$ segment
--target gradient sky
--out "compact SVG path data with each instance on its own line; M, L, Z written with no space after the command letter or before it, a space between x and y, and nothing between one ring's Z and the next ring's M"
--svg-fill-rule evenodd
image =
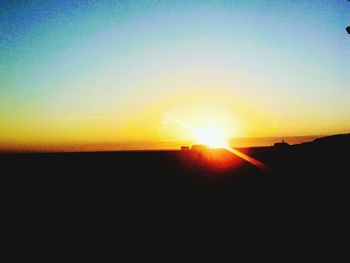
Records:
M194 126L214 125L222 127L229 136L278 136L345 133L350 131L350 38L344 28L350 24L350 3L346 1L286 1L89 1L0 1L0 143L48 147L59 144L127 143L146 142L155 144L178 139L192 139L190 132L171 120L178 119Z

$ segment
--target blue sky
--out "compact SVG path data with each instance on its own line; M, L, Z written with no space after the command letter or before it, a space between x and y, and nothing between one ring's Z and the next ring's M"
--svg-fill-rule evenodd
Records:
M232 101L245 101L239 109L225 107L224 111L235 113L245 127L242 135L264 135L333 133L349 131L350 115L349 103L350 99L350 62L350 38L345 31L345 27L350 24L350 4L346 1L284 1L0 1L0 122L5 128L0 133L3 141L21 134L34 140L49 139L55 126L47 123L39 137L32 135L37 129L28 129L21 124L13 124L14 120L30 120L70 118L107 115L133 116L138 114L161 115L163 111L178 112L170 98L190 93L195 105L197 97L206 92L208 101L218 91L226 99L232 92L243 99L232 98ZM253 124L258 118L264 124L268 118L280 127L274 130L268 124L262 132ZM157 117L147 116L152 127L157 127ZM191 74L198 85L204 85L192 91ZM257 109L261 112L261 117L248 113ZM69 129L73 129L72 123L60 125ZM55 139L60 140L63 135L58 132ZM148 113L149 108L162 103ZM245 109L245 105L259 105ZM141 137L136 131L134 139ZM149 137L159 136L150 132ZM211 83L210 87L203 88L207 83ZM113 127L120 125L113 122ZM212 104L220 105L219 101Z

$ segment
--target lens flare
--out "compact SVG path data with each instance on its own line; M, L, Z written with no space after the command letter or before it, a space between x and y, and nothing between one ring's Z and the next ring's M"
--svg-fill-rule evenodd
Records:
M203 128L195 128L188 124L182 121L168 115L166 115L167 119L168 119L185 128L191 131L197 138L199 142L208 146L212 148L223 148L242 159L259 168L269 173L273 173L273 171L270 167L263 163L241 152L236 149L232 148L227 144L226 139L222 130L215 126L207 126Z
M226 139L223 132L220 128L211 126L206 126L208 127L198 128L200 129L195 129L195 135L197 139L200 143L204 144L212 148L221 148L226 146Z

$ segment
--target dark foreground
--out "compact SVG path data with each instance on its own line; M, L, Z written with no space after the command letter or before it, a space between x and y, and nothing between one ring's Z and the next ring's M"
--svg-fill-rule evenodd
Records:
M250 164L225 150L198 152L167 151L163 152L111 152L89 153L33 154L0 154L2 198L2 226L10 232L6 239L7 244L21 243L31 253L37 251L37 255L42 255L45 251L52 257L69 248L73 251L80 246L80 255L90 255L84 248L91 246L123 250L124 246L131 245L133 256L140 248L155 249L157 254L167 248L178 250L179 244L187 243L191 249L194 243L188 235L211 246L223 237L209 238L208 235L223 234L230 240L237 236L237 231L242 231L250 249L255 236L262 232L259 248L271 237L282 247L287 247L295 252L295 245L287 246L282 241L306 242L305 247L309 248L308 236L323 243L326 235L343 233L348 225L347 214L349 186L347 179L350 173L348 168L350 143L350 135L324 138L305 144L278 148L274 147L242 149L245 153L271 167L273 171L264 171ZM177 241L171 247L165 240ZM327 238L331 244L338 238ZM149 242L156 240L156 246ZM274 245L273 253L278 250Z
M234 155L226 150L213 150L202 152L161 151L127 152L69 153L33 154L0 154L0 164L2 168L2 177L9 193L8 200L19 198L25 200L50 200L54 202L98 202L102 205L112 202L125 203L159 202L170 199L174 201L218 197L224 197L228 200L254 200L275 201L285 197L290 200L303 198L307 195L313 198L333 199L345 193L343 189L348 187L346 180L350 173L348 167L349 159L350 135L340 135L318 139L312 142L284 147L269 147L242 149L239 150L271 167L271 171L264 171Z

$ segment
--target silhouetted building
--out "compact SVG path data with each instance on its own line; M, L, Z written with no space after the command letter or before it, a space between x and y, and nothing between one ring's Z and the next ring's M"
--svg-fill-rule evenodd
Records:
M290 145L283 140L282 141L274 144L274 147L279 149L283 149L288 147Z
M181 151L190 151L190 147L188 146L181 146Z

